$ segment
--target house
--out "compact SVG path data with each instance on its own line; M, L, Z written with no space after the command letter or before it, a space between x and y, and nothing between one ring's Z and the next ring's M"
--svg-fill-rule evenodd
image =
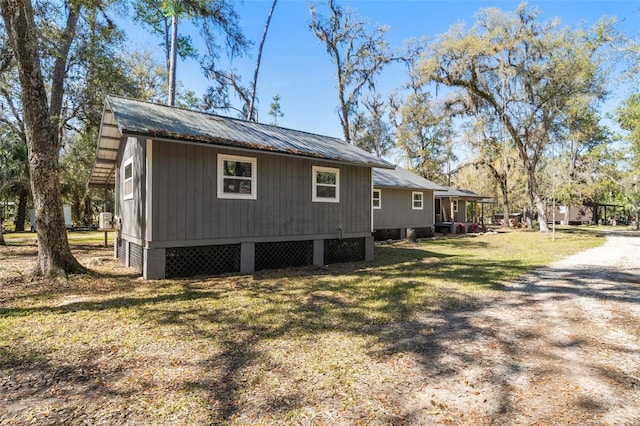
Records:
M456 233L465 232L473 230L481 223L483 218L480 215L478 204L486 200L484 196L479 195L472 191L445 187L445 191L436 192L435 197L436 221L436 229L450 233ZM470 209L470 215L467 213Z
M390 164L338 139L299 131L117 97L109 96L105 100L95 162L89 181L91 187L115 188L115 204L114 221L118 227L115 246L116 255L124 264L138 268L146 279L232 272L249 273L256 270L303 265L318 265L373 258L371 191L373 184L373 168L392 168Z
M397 239L405 239L408 229L415 230L416 237L432 236L435 228L434 191L446 189L445 188L407 170L400 167L393 169L384 169L378 168L374 169L374 186L372 199L374 230L374 235L376 240Z
M561 224L575 225L586 224L600 224L609 225L624 224L628 223L629 218L623 206L619 205L589 202L579 205L567 205L555 204L555 217L552 203L548 204L546 210L547 220L550 224L555 219L556 223Z

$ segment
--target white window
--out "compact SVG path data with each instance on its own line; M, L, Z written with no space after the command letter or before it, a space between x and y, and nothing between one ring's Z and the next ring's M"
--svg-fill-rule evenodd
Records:
M318 166L312 166L312 176L313 180L312 197L312 202L332 202L339 203L339 169L335 168L322 167Z
M230 155L218 154L218 198L243 199L257 199L257 158Z
M374 209L381 209L381 190L379 189L374 189L373 192L372 201L372 205Z
M421 192L412 192L412 209L415 210L423 210L423 193Z
M127 200L128 199L133 199L133 158L130 158L123 163L123 199Z
M458 200L453 200L453 210L454 212L458 212Z

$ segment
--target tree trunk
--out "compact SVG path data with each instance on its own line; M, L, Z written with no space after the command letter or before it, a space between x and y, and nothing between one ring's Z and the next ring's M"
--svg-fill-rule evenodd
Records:
M339 86L339 90L340 107L338 111L344 137L347 144L351 144L350 124L349 111L349 107L344 99L344 88Z
M16 232L21 232L25 231L24 226L26 220L27 206L28 196L29 194L27 189L23 187L19 194L19 199L17 212L16 216L15 229Z
M176 67L177 63L178 23L177 9L174 5L174 8L171 24L171 37L169 77L169 86L168 103L171 107L175 105L176 85Z
M527 183L531 206L531 210L536 209L538 214L538 224L540 232L549 232L549 228L547 222L546 206L540 195L537 179L535 175L535 171L532 166L527 168Z
M0 220L0 246L5 246L7 245L5 240L4 237L3 231L4 229L2 222Z
M508 195L508 189L506 179L506 174L504 178L499 180L502 195L503 217L503 227L510 227L509 215L510 211Z
M257 121L254 111L255 107L255 102L257 87L257 82L259 70L261 62L261 58L264 45L272 16L278 0L274 0L271 7L264 30L262 38L259 46L258 55L255 68L251 93L249 106L246 118L246 120L251 121Z
M21 86L21 96L29 157L31 187L36 215L38 246L38 258L32 273L58 279L66 283L66 273L84 270L71 253L68 243L59 186L57 141L51 125L51 120L47 102L47 95L42 75L37 47L37 39L32 6L29 0L0 0L0 5L6 28L16 60Z
M82 221L85 226L92 226L92 202L91 198L88 193L85 193L83 200L83 219Z
M493 178L498 184L500 187L502 197L503 219L503 223L502 227L506 228L510 227L510 220L509 216L510 212L509 198L508 185L508 169L505 165L502 172L500 172L490 163L484 160L475 162L476 166L481 165L485 166L490 172Z
M64 90L64 83L67 71L67 60L72 43L75 37L79 14L78 6L76 6L74 2L70 2L66 25L59 45L54 65L51 88L51 99L49 112L51 132L54 132L54 138L56 145L56 152L58 152L62 144L62 110ZM30 0L17 0L19 1L30 2Z
M71 206L72 214L72 221L78 224L82 223L82 199L81 197L83 194L78 193L78 189L74 189L72 195L72 202Z

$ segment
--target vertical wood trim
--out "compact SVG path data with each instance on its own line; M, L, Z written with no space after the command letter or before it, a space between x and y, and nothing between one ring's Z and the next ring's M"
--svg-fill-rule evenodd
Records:
M206 158L202 155L197 155L201 153L201 150L196 153L194 160L194 177L193 182L194 206L193 219L194 223L192 223L194 238L202 238L203 231L202 227L203 217L207 212L203 209L203 201L204 197L203 190L203 165L206 161Z
M373 195L374 185L374 169L370 167L370 179L371 183L370 188L370 197L371 221L370 225L371 231L372 232L374 232L374 212L372 199ZM380 198L380 206L382 206L382 201Z
M211 150L203 150L203 157L205 160L202 165L203 181L202 195L203 199L202 205L203 209L202 214L202 230L203 238L213 238L212 229L212 223L217 220L217 213L214 207L217 203L216 192L216 182L214 178L217 174L217 163L214 159L214 152Z
M168 160L167 158L168 170L167 195L174 194L177 196L177 165L175 159L178 144L168 144ZM167 231L167 239L172 240L177 240L176 227L178 203L176 198L173 203L167 198L165 201L165 207L168 212L167 222L165 224Z
M145 166L146 170L145 175L145 206L144 210L145 220L145 233L144 238L145 242L153 240L153 213L154 211L152 187L153 177L153 147L151 138L145 141L146 151L146 157Z

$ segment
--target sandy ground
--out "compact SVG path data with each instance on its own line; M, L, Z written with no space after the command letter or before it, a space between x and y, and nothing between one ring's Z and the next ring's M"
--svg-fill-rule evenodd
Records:
M437 319L425 317L407 325L407 343L433 349L423 351L425 365L420 366L430 373L421 378L425 383L410 403L412 407L404 421L411 424L580 425L640 425L640 233L619 232L608 235L604 246L575 255L536 271L509 286L505 292L472 310L445 314Z

